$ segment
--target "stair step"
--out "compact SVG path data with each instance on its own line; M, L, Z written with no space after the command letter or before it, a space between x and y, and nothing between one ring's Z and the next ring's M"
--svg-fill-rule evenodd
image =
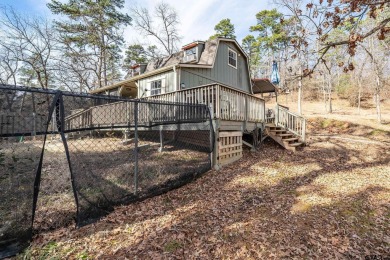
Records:
M290 147L297 147L302 145L304 143L300 143L299 142L295 143L289 144Z
M287 134L278 134L278 136L284 137L293 136L293 134L289 133L285 133Z
M297 138L293 137L295 138L290 138L283 139L281 140L289 142L292 141L299 140L299 138Z
M286 132L286 130L282 130L276 129L278 130L269 130L272 132Z

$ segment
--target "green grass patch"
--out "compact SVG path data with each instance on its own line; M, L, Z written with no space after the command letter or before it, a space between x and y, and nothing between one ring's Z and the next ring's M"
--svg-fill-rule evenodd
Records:
M343 129L348 129L350 126L351 125L347 122L340 121L331 119L323 119L321 122L321 126L322 128L326 128L333 127Z
M38 259L53 259L51 260L61 259L58 257L53 256L55 255L58 247L58 243L57 243L53 241L48 243L42 248Z
M323 119L325 120L321 121L321 127L323 128L327 128L332 124L332 120L330 119Z
M379 129L375 129L370 132L369 133L370 136L390 136L390 132L388 131L383 130Z
M164 251L169 252L173 252L177 250L183 246L180 242L176 240L173 240L164 245Z
M78 254L77 254L76 258L79 259L91 259L91 258L88 254L88 252L87 254L84 250L83 252L81 252Z

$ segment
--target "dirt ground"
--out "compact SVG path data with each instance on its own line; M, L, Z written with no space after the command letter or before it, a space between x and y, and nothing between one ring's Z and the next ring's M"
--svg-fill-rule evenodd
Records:
M335 118L310 117L308 128L308 146L295 153L287 152L268 139L257 153L244 150L244 157L239 161L218 171L210 171L194 182L160 196L119 208L99 222L81 228L65 227L38 234L34 239L31 246L21 257L40 259L50 257L58 258L157 259L353 259L386 259L390 254L390 141L387 125L382 128L367 125L364 120L341 121Z
M133 158L134 150L134 142L124 145L121 138L107 137L109 138L93 138L71 139L67 141L69 149L79 205L79 212L87 214L91 203L99 203L101 207L110 207L115 202L119 203L119 199L125 195L134 194L134 162ZM75 224L76 212L76 205L70 178L70 173L63 146L58 138L50 139L45 148L40 191L34 225L35 234ZM171 180L175 180L189 172L196 172L199 167L208 167L208 153L194 151L176 144L174 146L167 144L162 152L158 152L159 143L143 140L139 140L138 167L139 171L138 184L138 192L141 193L149 188L160 185Z
M303 108L303 116L307 118L315 118L320 117L342 121L361 125L362 127L366 126L372 128L385 131L390 131L390 98L381 102L381 112L382 124L378 124L376 109L372 100L371 99L363 101L360 112L357 107L350 107L348 100L335 98L332 102L333 113L327 113L325 107L324 103L320 101L304 100L302 104ZM297 112L296 96L288 97L288 100L285 96L280 96L278 100L280 104L287 106L292 111ZM267 101L267 107L273 107L275 104L275 97Z

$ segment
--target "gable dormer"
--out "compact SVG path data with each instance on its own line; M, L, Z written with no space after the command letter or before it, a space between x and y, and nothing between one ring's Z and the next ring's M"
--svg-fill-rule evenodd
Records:
M200 57L202 52L203 52L205 44L205 42L201 41L197 41L186 45L182 47L182 49L184 53L183 59L183 63L195 63L199 62Z
M131 77L134 77L139 75L145 72L147 65L146 63L139 63L141 64L136 64L131 67Z

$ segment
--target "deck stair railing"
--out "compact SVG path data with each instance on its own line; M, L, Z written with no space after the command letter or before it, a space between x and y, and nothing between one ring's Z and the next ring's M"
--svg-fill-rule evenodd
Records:
M278 126L285 128L285 129L299 137L300 137L303 142L306 142L306 119L303 117L299 115L288 110L288 108L277 104L276 106L275 113L275 125Z

